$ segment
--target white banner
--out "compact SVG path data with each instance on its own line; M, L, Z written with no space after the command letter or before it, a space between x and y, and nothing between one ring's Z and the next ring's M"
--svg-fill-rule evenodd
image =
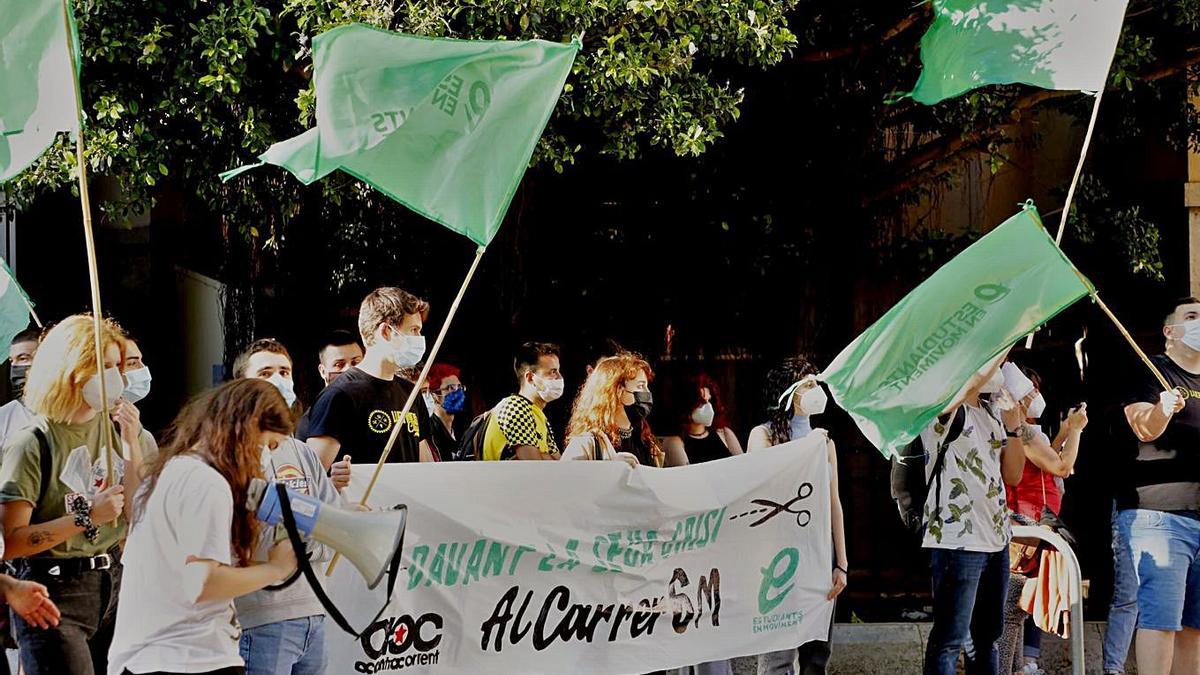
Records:
M407 503L409 510L402 569L390 607L361 640L354 640L327 620L329 673L639 673L789 648L827 636L833 605L825 599L831 585L832 556L826 445L821 433L806 439L755 453L684 468L630 468L618 461L503 462L387 465L370 501L375 506ZM342 560L327 586L334 601L360 629L383 603L385 582L371 593L354 567ZM361 493L373 467L356 466L349 496Z

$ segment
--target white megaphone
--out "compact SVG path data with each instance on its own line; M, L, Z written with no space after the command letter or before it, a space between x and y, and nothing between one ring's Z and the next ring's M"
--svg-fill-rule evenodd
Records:
M362 512L345 510L325 503L316 498L286 489L298 532L332 548L348 559L364 577L370 589L374 589L384 577L396 557L400 556L406 524L407 509L399 507L390 510ZM253 479L247 491L247 508L255 512L258 519L271 526L281 524L284 518L277 488L263 479Z

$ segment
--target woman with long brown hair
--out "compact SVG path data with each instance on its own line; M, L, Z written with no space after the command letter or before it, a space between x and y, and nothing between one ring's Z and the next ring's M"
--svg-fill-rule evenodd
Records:
M66 318L47 332L29 369L24 391L24 403L35 416L31 425L7 438L0 473L0 515L5 543L4 558L15 559L19 579L44 585L61 612L60 624L48 627L16 615L13 624L23 669L29 675L54 675L87 673L102 669L121 583L120 544L127 530L122 515L126 490L136 487L143 455L155 454L154 439L142 428L137 408L121 397L125 384L121 370L124 360L123 331L110 321L100 322L102 364L97 364L95 322L91 315L80 314ZM108 448L113 448L113 478L108 477ZM102 414L107 407L111 420Z
M291 433L290 412L276 386L260 379L238 379L192 399L175 421L160 456L148 466L145 480L135 497L131 530L125 549L125 568L139 582L124 588L119 601L116 628L109 657L109 675L177 672L240 675L245 672L238 644L240 633L232 600L287 578L297 563L287 541L273 547L268 563L249 565L259 530L255 515L245 506L250 480L262 477L262 453L276 446Z
M567 432L568 443L562 459L603 460L622 460L633 466L641 465L662 466L663 455L647 420L654 402L648 386L654 374L648 363L636 355L626 353L601 359L588 376L575 401Z

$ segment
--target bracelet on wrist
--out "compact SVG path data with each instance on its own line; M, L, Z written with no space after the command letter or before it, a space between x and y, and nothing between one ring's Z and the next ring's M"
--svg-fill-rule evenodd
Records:
M71 497L68 506L69 511L74 515L74 524L83 530L83 534L90 542L94 542L98 539L99 533L99 529L92 520L91 515L91 510L92 506L90 501L82 495L76 494Z
M844 574L848 575L848 570L845 568L839 565L834 564L834 570L842 571Z

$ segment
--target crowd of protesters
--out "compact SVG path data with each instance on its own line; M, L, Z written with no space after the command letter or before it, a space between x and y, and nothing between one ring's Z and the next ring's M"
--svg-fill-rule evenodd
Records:
M565 380L560 347L544 342L523 343L513 355L513 393L471 419L463 371L452 363L432 363L420 397L410 376L427 355L423 331L430 305L398 287L370 292L359 309L357 332L334 330L319 348L316 368L325 386L307 408L294 393L292 353L276 339L258 339L234 360L231 381L191 400L159 442L142 427L137 403L150 394L151 372L136 341L112 320L99 323L104 368L96 361L96 322L88 315L69 316L47 330L25 330L13 339L8 357L15 398L0 408L0 522L8 574L0 574L0 592L10 608L8 634L25 673L46 675L106 673L314 674L326 672L323 608L305 583L268 591L297 565L290 546L259 530L245 503L250 479L263 476L330 503L342 505L352 463L375 463L393 435L388 461L619 461L636 470L720 461L820 434L827 450L815 460L829 463L832 552L828 598L833 601L848 585L850 565L839 493L836 446L819 420L829 400L811 359L790 357L769 372L762 390L765 415L742 443L731 427L721 387L705 372L679 381L658 429L651 426L655 373L647 359L615 347L589 363L582 383ZM1049 549L1031 541L1013 541L1010 524L1041 525L1070 538L1060 518L1065 478L1072 473L1088 422L1086 403L1070 407L1060 419L1044 419L1052 386L1031 369L999 358L974 375L958 396L893 466L893 494L929 555L934 619L925 652L925 673L953 674L964 656L968 673L1038 674L1040 635L1054 624L1029 607L1027 587L1045 581ZM1200 301L1187 297L1164 311L1165 352L1152 360L1171 385L1165 388L1148 371L1136 373L1124 404L1129 449L1111 453L1124 464L1112 515L1115 586L1104 650L1104 673L1121 673L1134 640L1140 674L1200 673L1200 401ZM830 638L758 656L759 674L824 673L831 655ZM546 409L573 397L564 436L556 433ZM733 673L731 661L690 665L688 672L709 675ZM315 545L308 555L318 566L333 553Z

